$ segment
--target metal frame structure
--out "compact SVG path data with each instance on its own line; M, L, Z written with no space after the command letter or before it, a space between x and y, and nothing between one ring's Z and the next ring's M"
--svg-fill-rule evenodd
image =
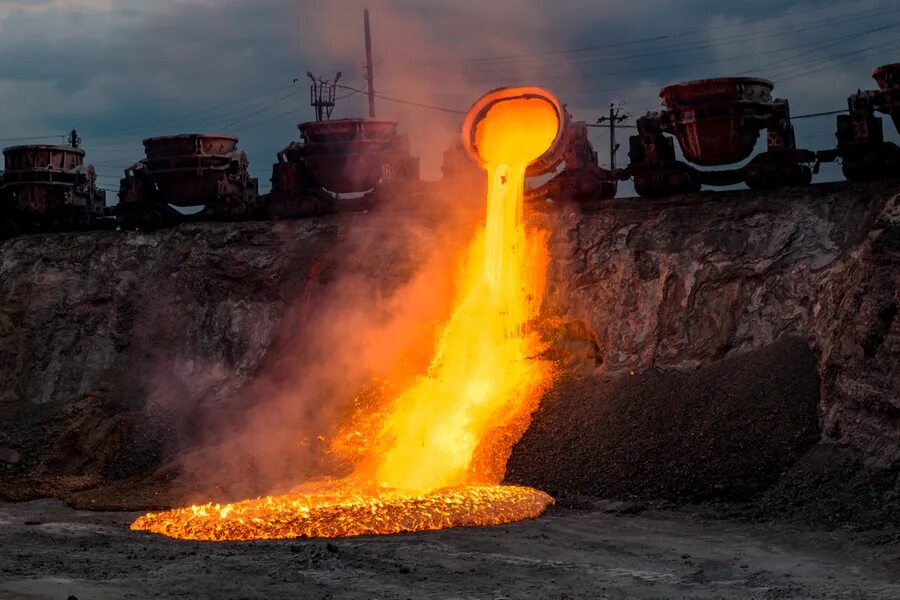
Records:
M6 148L3 153L5 169L0 180L0 238L23 232L78 230L110 226L110 220L106 218L105 190L98 189L94 167L84 162L85 151L74 146L26 145ZM77 136L73 131L72 142L76 144Z
M408 136L397 132L398 123L392 120L358 118L304 123L298 125L302 141L292 143L278 153L278 162L273 165L272 190L267 202L270 214L276 218L291 218L324 214L338 210L341 194L367 194L373 202L388 189L419 181L419 160L411 155Z
M118 205L114 210L121 226L127 229L136 228L150 230L187 220L186 216L173 207L203 207L201 212L192 218L216 220L243 220L264 217L262 201L258 193L258 181L249 175L249 163L245 153L237 149L238 138L219 134L185 134L181 135L149 138L144 140L145 158L128 168L121 182Z
M883 119L875 114L879 112L891 117L896 128L900 131L900 62L876 68L872 74L879 86L878 90L859 91L848 98L848 115L838 115L836 136L838 144L835 149L817 153L817 158L822 162L831 162L841 159L843 175L850 181L876 179L900 175L900 147L884 140Z
M797 148L787 100L772 99L773 83L763 79L734 77L694 81L664 87L660 94L666 109L660 112L649 113L637 120L638 135L631 137L628 174L633 178L636 191L640 196L661 196L698 191L702 185L723 186L745 183L753 189L775 188L793 185L805 185L811 182L815 153ZM767 150L742 167L723 170L701 170L687 163L708 167L718 167L741 162L751 155L763 128L767 130ZM664 134L672 135L678 141L687 162L677 159L673 139Z

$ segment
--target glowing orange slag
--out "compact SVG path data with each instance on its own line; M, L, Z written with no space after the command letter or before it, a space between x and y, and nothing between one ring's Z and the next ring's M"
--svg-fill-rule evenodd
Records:
M291 494L222 505L210 504L145 515L132 523L132 528L185 539L236 540L387 534L470 525L495 525L539 516L553 500L542 492L525 487L500 486L511 449L522 435L553 372L549 363L540 359L541 342L527 327L539 310L544 289L547 260L544 234L526 229L523 220L523 191L526 166L544 154L559 136L561 107L546 91L530 88L492 92L473 105L464 132L469 149L488 171L487 224L472 243L460 283L454 312L443 330L428 372L399 396L358 414L332 444L333 451L354 461L354 473L342 480L301 486Z

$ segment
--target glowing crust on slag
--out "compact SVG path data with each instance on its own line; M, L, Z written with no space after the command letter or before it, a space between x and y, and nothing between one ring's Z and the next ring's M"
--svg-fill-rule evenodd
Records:
M274 496L228 504L209 504L144 515L132 524L131 529L161 534L174 538L207 541L307 538L320 538L401 533L434 530L464 526L491 526L540 517L554 501L549 495L531 488L514 486L467 486L438 490L417 496L388 491L373 495L358 495L346 493Z

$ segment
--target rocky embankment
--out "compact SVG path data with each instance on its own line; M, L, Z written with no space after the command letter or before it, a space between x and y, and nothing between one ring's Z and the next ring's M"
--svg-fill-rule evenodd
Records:
M823 421L829 436L888 464L900 456L900 320L895 318L900 304L900 184L826 184L804 189L765 193L747 192L708 194L663 201L619 202L585 214L564 213L556 229L549 312L560 315L566 324L590 333L600 371L611 375L650 369L695 369L727 357L753 351L794 335L807 340L817 356L822 384Z
M534 214L534 221L549 228L552 258L542 328L562 374L510 459L509 477L562 494L683 498L742 497L768 489L775 502L820 495L823 489L854 495L861 484L827 470L839 463L843 473L876 473L878 502L896 502L900 446L900 183L830 184L789 191L703 194L657 201L619 200L577 210L565 206ZM354 392L399 362L415 373L446 309L454 261L440 254L465 238L466 227L406 215L360 214L286 223L193 224L151 234L104 232L24 237L0 243L0 492L9 499L75 493L78 501L102 498L97 486L150 474L159 490L177 476L177 469L156 470L203 440L220 449L193 462L263 486L301 473L302 458L330 433L327 423L354 402Z
M865 185L833 184L761 194L747 191L638 202L624 200L579 213L565 210L553 228L553 262L546 309L555 319L556 342L573 366L545 399L531 429L516 448L509 465L508 478L558 492L682 499L743 498L769 488L766 505L776 512L802 505L812 518L835 521L863 519L876 526L887 515L900 526L900 317L900 184ZM584 375L577 369L586 362L593 366Z

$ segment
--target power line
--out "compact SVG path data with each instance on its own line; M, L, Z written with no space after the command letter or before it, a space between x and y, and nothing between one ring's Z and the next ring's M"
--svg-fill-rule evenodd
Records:
M798 63L785 65L786 69L784 68L771 77L775 83L782 83L788 80L793 80L800 76L804 77L810 74L820 72L832 66L836 66L849 63L855 61L861 55L865 56L869 54L874 50L880 50L886 47L895 47L895 41L890 41L877 44L847 52L834 53L830 55L809 61L802 61ZM814 71L808 69L815 66L822 66L824 67ZM744 72L745 73L752 72L752 70Z
M876 45L849 53L844 53L835 57L797 63L795 59L812 54L826 46L831 47L842 40L856 39L861 35L884 31L898 25L900 20L868 30L832 38L827 42L814 42L781 49L770 50L712 61L701 61L677 65L657 66L645 69L630 69L626 71L591 73L597 75L618 75L696 66L749 57L780 53L812 46L813 49L784 60L753 68L740 74L763 69L773 65L780 66L783 72L779 77L808 76L826 69L827 66L817 70L809 70L810 65L828 64L833 61L866 52L883 45ZM291 111L279 113L261 120L253 118L270 112L297 94L293 88L289 94L272 102L267 99L242 108L237 111L231 110L219 115L211 114L224 108L237 105L253 99L267 98L278 92L292 87L293 83L265 93L223 103L216 106L185 113L170 118L118 130L119 132L134 131L149 125L156 126L181 120L201 114L210 114L203 121L228 119L224 126L228 127L257 125L285 115ZM375 97L392 102L425 109L460 115L466 111L414 101L375 92ZM693 32L683 32L629 41L593 47L593 50L618 47L686 36ZM777 16L746 21L741 23L711 28L715 29L726 29L730 27L744 26L750 23L768 21L784 18L788 16L823 9L821 2L817 7L813 8L787 12ZM868 17L873 11L868 10L837 17L822 19L814 23L831 23L841 19L842 23ZM607 91L629 91L645 87L658 87L657 83L606 89L586 89L570 93L584 93L595 94ZM122 146L98 146L89 149L111 154L132 152L131 148ZM584 52L589 49L575 49L548 53L535 53L517 56L527 58L562 53L568 54ZM66 136L37 136L18 138L0 138L0 141L20 141L63 138ZM367 92L344 84L337 87L350 91L340 99ZM826 3L823 8L832 8L858 3L865 0ZM732 36L745 41L772 36L772 30L768 30L764 35L755 37L746 35ZM830 112L792 117L798 119L837 114L844 111ZM470 60L481 62L512 59L516 56ZM637 55L633 57L641 57L666 53L657 48L655 52ZM815 29L811 24L804 28L791 28L791 32ZM117 132L109 132L92 136L99 138L109 137ZM95 163L97 165L108 164L119 161L108 160ZM877 14L882 15L888 10L878 10ZM591 124L590 127L605 127ZM634 127L624 125L618 127Z
M851 63L857 59L853 57L860 54L867 55L872 50L884 48L885 44L882 44L862 49L858 51L846 54L842 56L836 56L817 62L822 65L819 69L809 70L808 67L795 69L786 73L782 73L775 81L777 83L783 83L789 81L794 81L814 75L835 67ZM895 46L892 42L890 45Z
M736 73L734 75L742 75L757 71L763 71L771 67L783 67L785 60L792 61L802 57L816 54L819 50L843 44L849 41L855 41L861 36L880 32L900 24L900 21L895 21L884 26L835 38L822 43L815 44L813 49L807 51L779 61L773 62L763 65L759 65L751 69Z
M236 110L230 110L218 115L211 115L192 122L190 126L195 127L202 123L202 128L219 128L225 130L240 124L256 115L269 111L273 108L281 105L298 93L294 88L288 94L273 101L264 100ZM110 145L89 146L88 150L102 154L129 154L139 147L142 135L137 138L134 144L121 145L117 143ZM184 116L157 122L156 126L161 127L163 123L183 120ZM293 84L289 86L285 86L279 89L293 88ZM194 114L200 114L208 111L194 111ZM272 96L268 92L265 97ZM208 109L214 112L215 109Z
M297 95L297 90L292 90L289 94L260 109L235 119L233 119L222 125L222 129L228 129L245 122L255 116L268 111L283 104Z
M846 26L847 22L863 20L873 17L882 17L886 14L899 11L900 7L891 9L878 8L806 22L802 26L790 25L755 33L742 33L701 42L693 42L657 47L651 52L646 52L619 57L621 59L635 59L670 54L673 50L692 51L771 38L786 32L794 34L822 29L835 25ZM597 58L590 61L583 61L575 64L588 64L600 61Z
M247 123L242 123L243 127L253 127L268 123L272 121L289 115L297 110L297 107L292 107L287 110L277 113L265 118ZM351 93L340 96L335 99L336 101L340 99L356 95L359 93L365 93L364 91L358 90ZM342 84L335 87L345 87Z
M267 98L282 91L293 87L293 83L288 85L279 87L260 94L256 94L216 105L195 110L163 119L148 121L135 125L115 130L93 134L93 138L107 138L122 135L134 134L149 127L157 127L164 124L182 121L187 118L206 113L212 113L224 108L241 104L251 100L256 100L260 98ZM257 107L261 104L257 103L249 108ZM214 118L221 118L221 116L213 117ZM246 110L246 108L242 108L241 111Z
M776 64L782 68L773 72L767 72L763 74L777 83L782 83L788 79L795 79L799 76L805 77L814 73L818 73L832 66L836 66L854 61L856 56L869 53L873 50L894 46L894 42L892 40L848 52L840 52L812 60L796 61L802 56L810 54L810 52L803 53L786 60L766 65L759 65L743 71L732 73L733 76L741 76L763 71L769 67ZM605 91L631 91L638 88L647 87L654 87L659 88L659 84L646 84L601 90L583 89L568 93L573 94L593 94ZM645 96L635 100L651 99L655 96ZM826 65L819 69L810 71L810 67L820 66ZM636 112L645 112L655 107L651 107L646 109L642 109ZM841 61L832 65L836 61Z
M0 142L34 141L50 140L59 139L65 139L68 137L65 135L50 135L46 136L36 136L20 137L4 138L0 138Z
M374 93L374 96L380 99L397 103L438 111L455 114L460 114L465 115L466 111L437 106L419 102L402 99L378 93ZM338 85L337 87L359 93L368 93L365 91L361 90L344 85Z
M698 29L694 28L675 33L623 41L607 44L570 49L487 57L478 57L463 59L427 59L406 61L410 64L419 64L426 65L456 63L479 63L510 60L583 53L625 46L695 35L698 33ZM747 20L740 23L728 24L705 29L702 31L718 30L745 26L750 24L782 19L789 16L811 12L819 12L833 8L867 1L869 0L839 0L831 2L819 2L814 6L793 11L788 11L778 15Z
M285 117L295 112L297 108L292 106L288 110L280 112L270 116L247 123L242 124L244 128L255 127L265 124L280 118Z
M828 42L811 42L787 48L758 52L754 54L731 57L725 60L733 60L750 56L762 56L792 51L802 48L811 47L809 51L797 54L789 58L786 66L784 60L754 67L737 74L743 74L761 70L773 65L782 67L791 66L798 58L812 54L825 47L832 47L837 43L844 43L856 39L860 36L884 31L898 25L900 21L830 39ZM697 66L701 64L712 64L720 62L722 58L712 61L703 61L643 69L609 72L602 75L615 74L622 75L636 73L643 71L656 71L667 69ZM641 88L659 88L659 84L651 83L649 84L635 84L622 87L599 89L584 89L569 93L580 94L595 94L605 92L630 91ZM755 37L741 36L741 41L746 41ZM755 36L757 38L771 36L771 31L761 36ZM861 19L862 13L856 13L855 20ZM850 19L846 15L840 18L845 22ZM866 51L870 48L851 53L851 55ZM826 19L825 23L831 23L835 19ZM879 11L877 15L882 16L884 11ZM770 72L765 74L771 76ZM791 30L796 31L797 27Z
M455 114L465 114L465 111L419 102L382 94L376 93L376 97L393 102L425 109ZM227 126L232 127L249 119L255 115L269 111L294 95L294 91L275 103L244 117L236 122L232 122ZM276 114L269 118L245 124L247 126L256 126L287 115L294 110L293 108L288 111ZM344 85L337 85L342 89L351 91L343 97L347 97L358 94L365 94L366 91ZM795 116L794 119L799 119L830 115L845 111ZM597 124L589 124L588 127L599 128L609 128L609 125ZM624 128L635 128L635 126L622 124L617 126ZM855 53L867 51L875 47L869 47ZM106 161L98 164L108 164L116 161ZM812 63L823 62L819 60Z
M364 92L361 92L353 91L335 98L335 101L337 101L351 97Z
M819 41L806 43L776 50L767 50L720 58L676 64L660 65L645 68L614 71L584 73L583 76L594 76L627 75L663 71L715 64L725 61L731 61L745 58L758 57L812 47L813 49L786 59L748 70L738 74L762 70L773 65L782 65L785 60L791 60L812 54L824 48L831 48L839 43L858 40L859 36L882 32L900 25L900 21L895 21L881 26L831 39L825 42ZM567 74L553 77L542 77L541 81L564 79L571 79Z
M760 33L744 33L729 37L706 41L648 48L638 54L624 55L613 55L581 61L566 61L567 66L574 67L608 61L612 57L617 62L671 54L676 51L687 52L777 37L785 33L797 34L837 25L844 27L850 22L877 17L882 20L886 14L900 11L900 6L890 9L874 9L808 22L802 26L788 26L778 29L769 29ZM469 79L490 77L503 74L512 67L468 68L459 73ZM570 79L571 75L558 75L558 62L541 65L515 65L532 69L552 69L554 74L549 77L555 79ZM624 71L602 72L593 71L581 72L580 76L592 76L626 74L640 71L632 68ZM784 52L785 48L756 52L756 56ZM641 70L646 71L691 66L690 62L688 65L677 65L666 67L654 67ZM804 44L807 46L821 43L821 40ZM880 31L895 24L876 28ZM850 36L843 36L833 39L843 39ZM706 64L713 64L715 60L706 62Z

